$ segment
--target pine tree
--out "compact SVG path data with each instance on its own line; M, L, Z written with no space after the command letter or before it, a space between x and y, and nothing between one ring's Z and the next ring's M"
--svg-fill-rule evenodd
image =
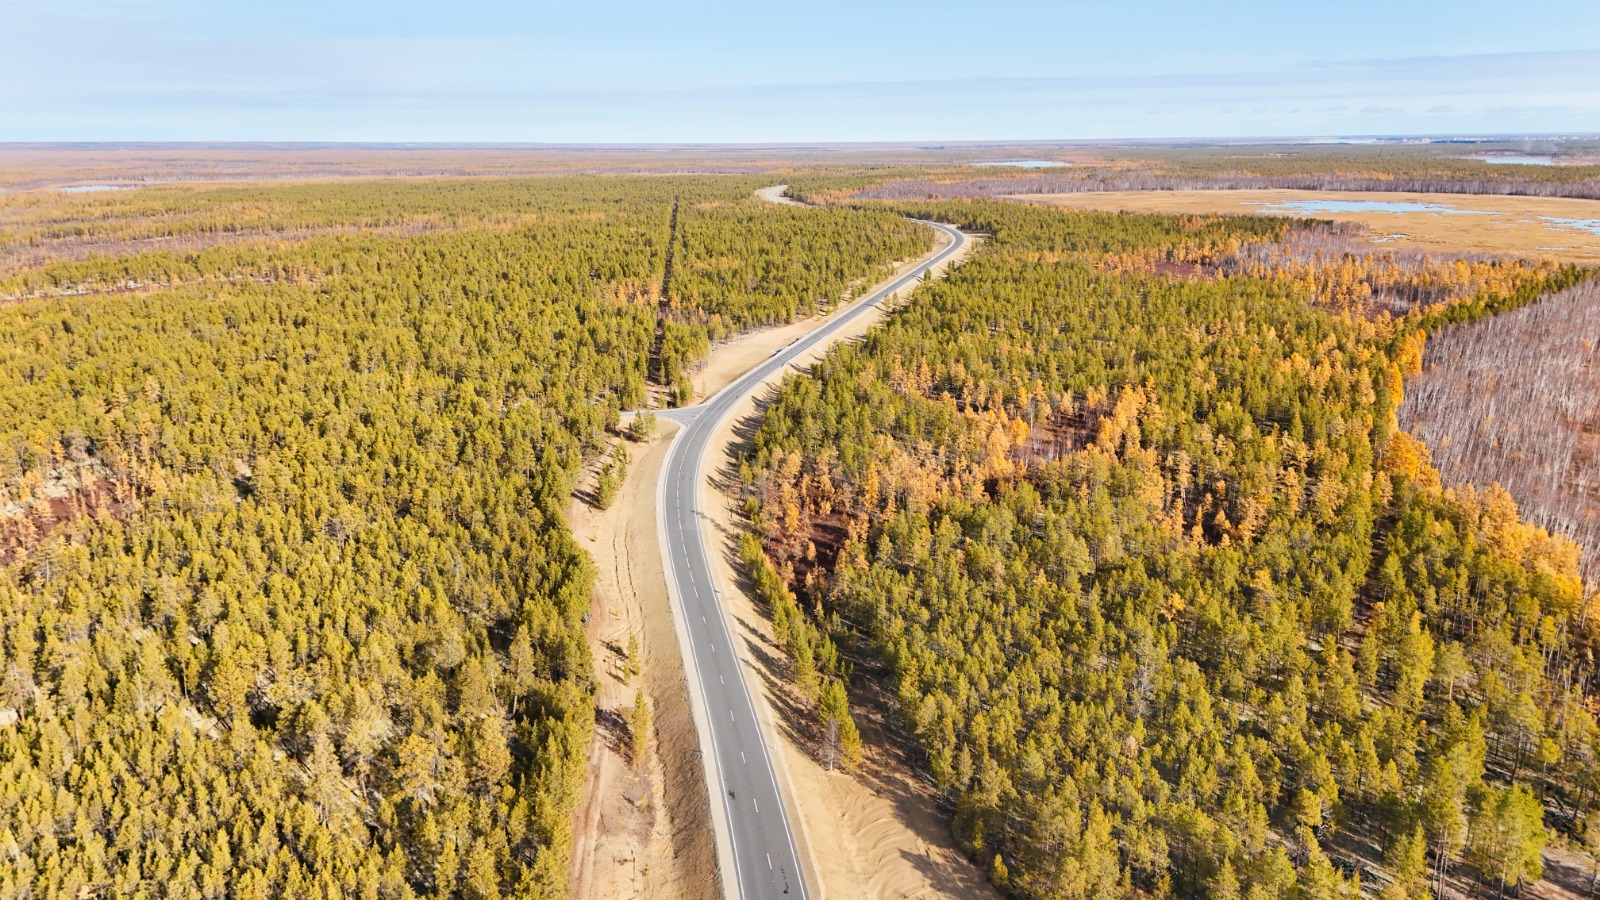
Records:
M647 760L651 745L653 725L653 716L650 703L642 688L636 692L635 698L628 715L628 720L630 737L631 759L636 767L641 765Z
M1474 862L1486 875L1493 878L1504 888L1519 889L1523 884L1538 880L1543 873L1542 853L1549 839L1543 825L1543 807L1528 789L1518 784L1509 788L1487 787L1473 817L1471 854Z

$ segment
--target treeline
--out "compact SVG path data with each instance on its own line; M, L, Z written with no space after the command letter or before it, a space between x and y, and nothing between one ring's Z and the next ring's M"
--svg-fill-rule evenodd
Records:
M549 178L512 180L358 182L278 188L172 189L132 192L149 197L106 202L112 221L147 215L184 229L215 221L250 232L229 218L242 202L275 227L320 229L318 235L301 240L239 240L191 251L172 250L55 260L0 280L0 301L35 298L71 299L112 292L145 292L192 285L313 284L349 273L357 277L391 248L432 233L463 230L543 235L583 257L573 270L589 277L568 282L576 290L602 282L618 301L654 305L661 291L673 191L679 191L683 208L676 274L663 314L665 332L653 377L677 387L717 340L826 308L855 285L875 280L894 263L931 250L931 232L888 211L836 208L814 215L756 200L751 193L766 181L754 178L608 179ZM588 234L612 227L637 228L638 244L620 250L599 240L587 248ZM388 225L414 230L405 236L382 233ZM64 217L79 211L70 205L53 210ZM80 227L97 234L93 216Z
M782 323L827 310L851 291L887 276L895 263L917 257L932 249L932 231L889 211L838 207L822 215L751 198L747 193L736 202L709 200L680 207L678 253L663 314L663 337L660 350L660 379L675 387L674 402L685 402L693 395L688 372L710 352L710 345L756 328ZM766 252L750 252L754 245Z
M81 195L20 194L0 199L0 247L12 275L0 290L6 296L79 286L116 286L127 280L179 282L269 266L276 261L323 262L342 245L336 240L322 240L321 249L306 252L306 239L344 236L359 241L465 228L533 228L544 222L569 222L578 211L590 217L659 218L661 235L652 241L664 244L666 219L660 208L661 188L623 179L612 180L608 198L598 204L595 179L423 179L213 187L173 186ZM736 197L740 191L715 190L710 179L685 183L711 196ZM20 269L14 256L25 253L36 263Z
M347 237L270 250L249 260L316 271L318 277L12 303L0 308L0 508L16 552L0 570L0 894L7 896L565 896L573 812L592 726L591 664L582 630L594 566L569 532L563 514L584 458L599 451L621 408L644 402L668 214L674 195L717 201L741 212L717 243L762 276L715 289L729 316L770 317L773 298L802 294L779 260L835 226L841 237L882 216L817 212L834 226L800 222L752 199L738 179L572 179L498 183L508 206L538 218L537 225L456 229L412 237ZM831 258L842 277L865 277L887 261L840 246ZM355 209L408 187L382 182L331 187ZM299 200L317 206L314 188L262 191L289 216ZM236 264L235 256L199 255L182 261L207 277ZM102 260L105 273L144 262ZM901 249L888 238L869 245L882 253Z
M1582 182L1596 177L1600 169L1593 161L1598 147L1592 141L1568 140L1531 144L1513 141L1406 145L1382 144L1316 145L1298 144L1164 148L1132 147L1118 153L1129 160L1176 176L1199 177L1240 174L1279 176L1340 173L1401 179L1489 180L1515 182ZM1514 165L1486 163L1481 157L1506 155L1547 157L1560 165Z
M1298 190L1442 193L1600 199L1600 166L1562 167L1557 171L1576 173L1566 180L1505 176L1489 170L1507 168L1478 162L1472 175L1435 173L1398 176L1337 172L1313 172L1298 174L1258 175L1235 172L1186 176L1119 169L1088 169L1061 174L931 181L918 179L891 182L862 190L848 197L852 200L978 199L1013 195L1083 193L1087 192L1177 190Z
M1429 336L1422 373L1408 382L1406 399L1400 410L1400 424L1426 444L1443 479L1450 484L1502 485L1516 500L1525 518L1555 533L1571 537L1581 549L1584 579L1591 587L1600 586L1600 364L1600 288L1591 281L1503 315L1440 330Z
M988 170L979 175L967 167L943 166L920 172L898 170L808 171L790 177L790 193L817 202L832 203L865 200L952 200L993 198L1007 195L1151 190L1276 189L1450 193L1587 198L1600 198L1600 165L1498 165L1446 154L1478 152L1464 147L1397 148L1385 147L1316 148L1269 146L1251 147L1156 149L1135 148L1085 151L1083 162L1048 170Z
M138 249L135 243L161 239L290 235L300 237L321 230L371 230L391 228L444 229L461 226L530 225L550 216L569 215L579 210L595 213L593 179L395 179L384 181L299 182L279 185L157 186L134 190L79 194L40 192L11 195L0 201L0 253L10 254L21 248L45 249L66 256L76 244L103 245L114 240L131 244L124 252ZM610 203L621 204L659 193L655 187L617 178Z
M852 280L864 274L849 259L886 250L910 256L927 244L926 231L884 212L860 212L784 222L803 236L791 258L769 261L785 271L743 271L731 282L721 260L739 247L740 229L774 227L751 193L769 180L753 177L672 178L667 189L644 178L618 178L428 179L232 187L159 187L95 195L23 194L0 198L0 289L0 299L125 286L159 287L236 275L275 277L285 268L309 268L346 248L360 256L366 242L378 237L406 237L463 229L530 229L581 213L596 220L653 218L649 245L665 245L670 204L664 214L659 206L663 190L682 189L689 253L702 244L707 282L696 289L706 296L707 311L738 319L741 307L719 295L730 288L751 292L750 281L824 289L834 276ZM307 254L304 244L315 238L325 249ZM606 184L606 200L596 203L595 184Z
M1340 314L1371 318L1465 312L1477 298L1514 297L1529 287L1544 288L1572 277L1572 269L1551 259L1527 259L1481 254L1431 254L1424 251L1376 248L1372 243L1351 237L1347 224L1298 221L1279 240L1245 241L1235 236L1223 242L1187 240L1168 246L1146 246L1106 254L1096 265L1104 271L1151 272L1180 276L1242 276L1286 282L1302 290L1314 305ZM1197 216L1185 219L1199 223L1209 217Z
M1445 490L1395 418L1404 376L1420 365L1419 314L1381 322L1324 311L1294 279L1238 274L1200 279L1105 268L1106 256L1159 248L1259 243L1285 235L1286 221L1065 212L981 201L900 207L993 235L976 256L857 344L834 349L809 377L787 380L760 427L744 473L764 554L811 625L854 661L855 678L882 678L898 701L894 716L951 811L955 836L1000 887L1018 896L1355 897L1363 886L1388 898L1419 897L1464 879L1513 887L1537 880L1552 827L1577 836L1600 799L1600 734L1586 702L1588 623L1570 544L1521 523L1505 495ZM1565 270L1522 281L1513 295L1459 304L1509 305L1582 275Z

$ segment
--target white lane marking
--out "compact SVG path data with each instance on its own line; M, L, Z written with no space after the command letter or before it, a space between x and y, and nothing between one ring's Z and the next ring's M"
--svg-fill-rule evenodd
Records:
M773 865L771 859L770 854L766 854L767 861L769 865L769 870L773 869Z
M741 761L743 764L747 764L747 760L746 760L744 751L741 750Z
M756 813L759 813L759 803L757 799L753 798L752 797L752 801L754 805Z
M730 717L730 721L736 721L733 710L729 709Z

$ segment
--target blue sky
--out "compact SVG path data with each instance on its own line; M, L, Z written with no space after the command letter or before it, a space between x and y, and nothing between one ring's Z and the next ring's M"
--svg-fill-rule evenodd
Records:
M1600 4L1594 0L1263 2L946 2L655 0L348 2L341 0L0 0L0 140L290 140L620 142L737 142L1055 139L1411 133L1600 132Z

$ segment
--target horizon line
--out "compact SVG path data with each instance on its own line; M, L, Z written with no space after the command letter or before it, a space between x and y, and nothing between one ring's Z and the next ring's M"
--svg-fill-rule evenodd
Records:
M1345 143L1460 143L1516 140L1571 141L1600 139L1600 132L1465 132L1457 133L1291 134L1242 136L1204 135L1153 137L1082 138L923 139L841 141L768 141L760 142L630 141L626 142L542 141L390 141L287 139L219 140L100 140L22 141L0 140L0 149L198 149L215 148L275 150L318 149L418 150L607 150L624 151L729 150L762 151L828 150L864 148L885 148L929 151L992 148L1154 145L1247 145Z

